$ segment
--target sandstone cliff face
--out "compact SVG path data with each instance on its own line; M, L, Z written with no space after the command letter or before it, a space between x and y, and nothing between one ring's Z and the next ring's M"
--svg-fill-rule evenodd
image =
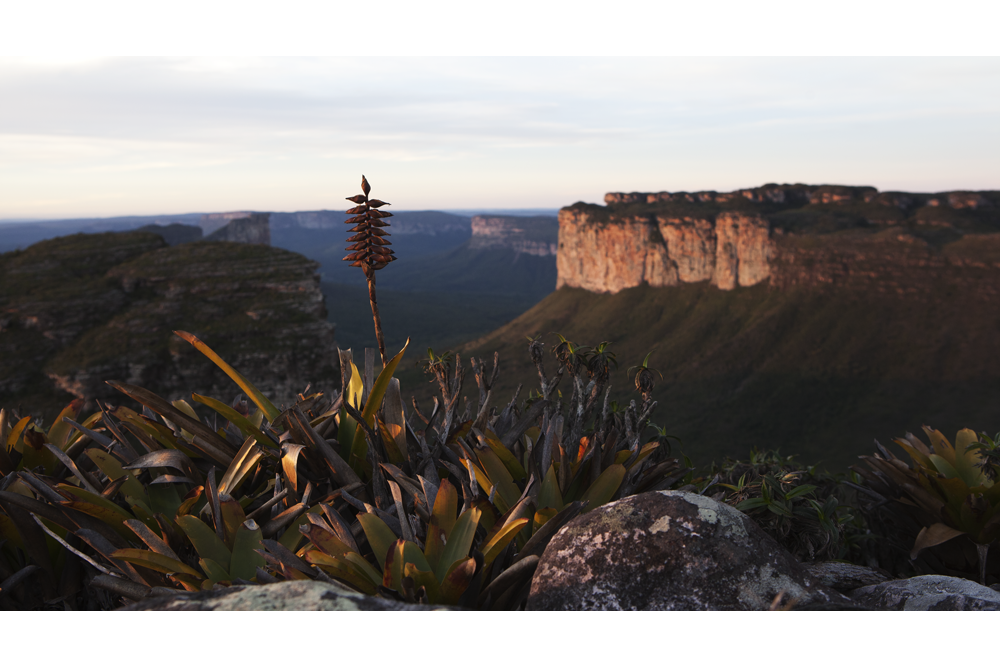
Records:
M660 234L666 243L669 259L677 266L678 281L688 283L709 280L714 276L716 253L716 234L714 221L701 218L673 218L657 217Z
M472 235L469 246L473 250L492 248L511 249L518 253L542 257L555 256L558 250L558 219L546 216L523 217L515 216L474 216L471 223Z
M559 250L557 257L557 289L563 286L578 287L595 292L616 292L645 282L655 286L675 285L678 280L677 268L670 260L657 227L648 220L640 219L623 220L612 225L593 224L585 214L577 215L565 209L560 211Z
M189 398L192 391L230 400L240 389L200 353L171 333L179 328L199 336L276 403L287 402L310 383L323 386L338 383L336 348L315 269L318 265L295 253L260 245L200 242L168 247L160 236L148 233L68 236L0 257L0 405L22 403L26 410L52 409L72 396L118 402L123 399L104 381L118 380L141 385L170 399Z
M770 277L770 260L774 252L767 221L759 216L736 213L723 213L715 219L657 217L650 219L638 216L603 224L593 224L586 214L564 209L560 214L560 235L557 288L562 286L579 287L590 291L613 293L645 283L656 287L709 280L720 289L730 290L737 286L751 286Z
M605 207L579 203L561 210L557 286L579 287L594 292L613 293L645 283L656 286L707 281L725 291L769 281L774 286L872 283L879 276L888 276L886 284L893 284L892 269L884 260L896 255L904 262L914 261L910 246L925 248L921 261L928 265L945 261L941 248L965 237L981 239L1000 233L1000 192L955 192L932 194L893 192L880 193L873 187L785 185L769 185L726 193L713 192L607 193ZM878 253L891 246L891 252L878 266Z

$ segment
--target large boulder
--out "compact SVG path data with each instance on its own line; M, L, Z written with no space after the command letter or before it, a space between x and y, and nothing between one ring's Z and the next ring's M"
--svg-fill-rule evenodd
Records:
M765 610L770 608L839 609L861 608L848 598L816 581L807 570L742 512L704 496L680 491L664 491L639 494L608 504L575 518L549 541L532 581L527 607L531 610Z

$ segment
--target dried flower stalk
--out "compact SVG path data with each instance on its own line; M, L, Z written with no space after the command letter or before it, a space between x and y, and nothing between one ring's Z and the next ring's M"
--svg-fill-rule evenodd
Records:
M354 216L344 222L355 226L350 229L353 234L348 240L350 245L346 248L349 253L343 260L351 262L351 266L361 267L367 279L377 341L383 366L387 364L384 341L375 290L375 272L395 260L394 251L388 247L391 243L384 238L391 235L383 229L390 225L382 219L392 217L392 213L377 210L389 203L368 198L371 188L365 177L362 176L362 194L346 198L358 205L345 212Z

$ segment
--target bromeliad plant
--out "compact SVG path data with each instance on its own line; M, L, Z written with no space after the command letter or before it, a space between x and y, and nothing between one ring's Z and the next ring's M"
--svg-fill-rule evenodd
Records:
M404 538L399 539L392 529L375 514L366 513L357 516L380 569L374 569L362 556L356 542L344 531L334 529L330 523L313 520L305 535L316 549L306 551L303 558L333 576L349 582L359 589L370 594L382 592L399 599L436 604L474 606L475 600L468 593L477 591L471 587L476 574L489 567L527 521L523 518L503 525L495 523L481 540L481 549L469 556L483 512L477 507L466 509L456 518L458 503L457 490L446 479L437 490L422 544L410 529L403 528ZM402 503L401 488L393 483L393 495L397 502ZM338 517L333 523L341 523Z
M436 440L442 452L457 459L451 469L475 497L487 496L486 514L491 522L494 509L506 530L516 520L526 520L511 546L511 563L525 570L524 588L518 595L526 595L530 572L548 539L577 514L636 492L668 488L690 478L690 471L676 459L654 458L664 440L658 437L643 445L640 435L655 404L647 398L640 409L633 402L620 414L610 408L607 365L614 357L604 342L592 351L560 337L554 352L560 364L554 377L545 372L543 342L529 338L529 353L536 365L542 390L519 410L516 396L503 410L487 413L497 372L497 358L490 375L481 361L472 360L472 368L479 391L479 407L457 416L457 400L466 374L459 357L429 355L426 370L436 380L442 396L428 417L414 403L414 412L422 423L415 431L416 437ZM565 407L557 388L563 377L570 376L573 388Z
M880 503L871 512L888 514L883 521L888 532L909 531L909 559L916 562L919 569L962 576L977 575L980 582L986 584L988 551L1000 538L1000 484L996 484L1000 469L1000 454L997 439L966 429L958 431L953 446L941 432L925 426L924 430L931 447L910 433L894 442L911 458L909 462L902 461L876 442L878 454L861 457L868 469L857 467L851 468L863 478L867 492Z

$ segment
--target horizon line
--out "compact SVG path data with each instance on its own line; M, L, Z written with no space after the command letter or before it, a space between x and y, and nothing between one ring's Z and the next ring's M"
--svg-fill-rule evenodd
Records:
M110 221L131 218L151 218L184 217L213 215L238 212L244 212L240 208L226 211L214 211L178 213L130 214L103 216L85 216L50 218L0 218L0 224L26 224L89 221ZM455 208L399 209L394 212L398 213L437 212L470 217L475 215L498 214L519 212L558 212L562 207L533 207L511 208L491 207L469 208ZM274 211L246 209L246 213L281 213L285 214L321 212L344 212L337 209L307 209L288 211Z

